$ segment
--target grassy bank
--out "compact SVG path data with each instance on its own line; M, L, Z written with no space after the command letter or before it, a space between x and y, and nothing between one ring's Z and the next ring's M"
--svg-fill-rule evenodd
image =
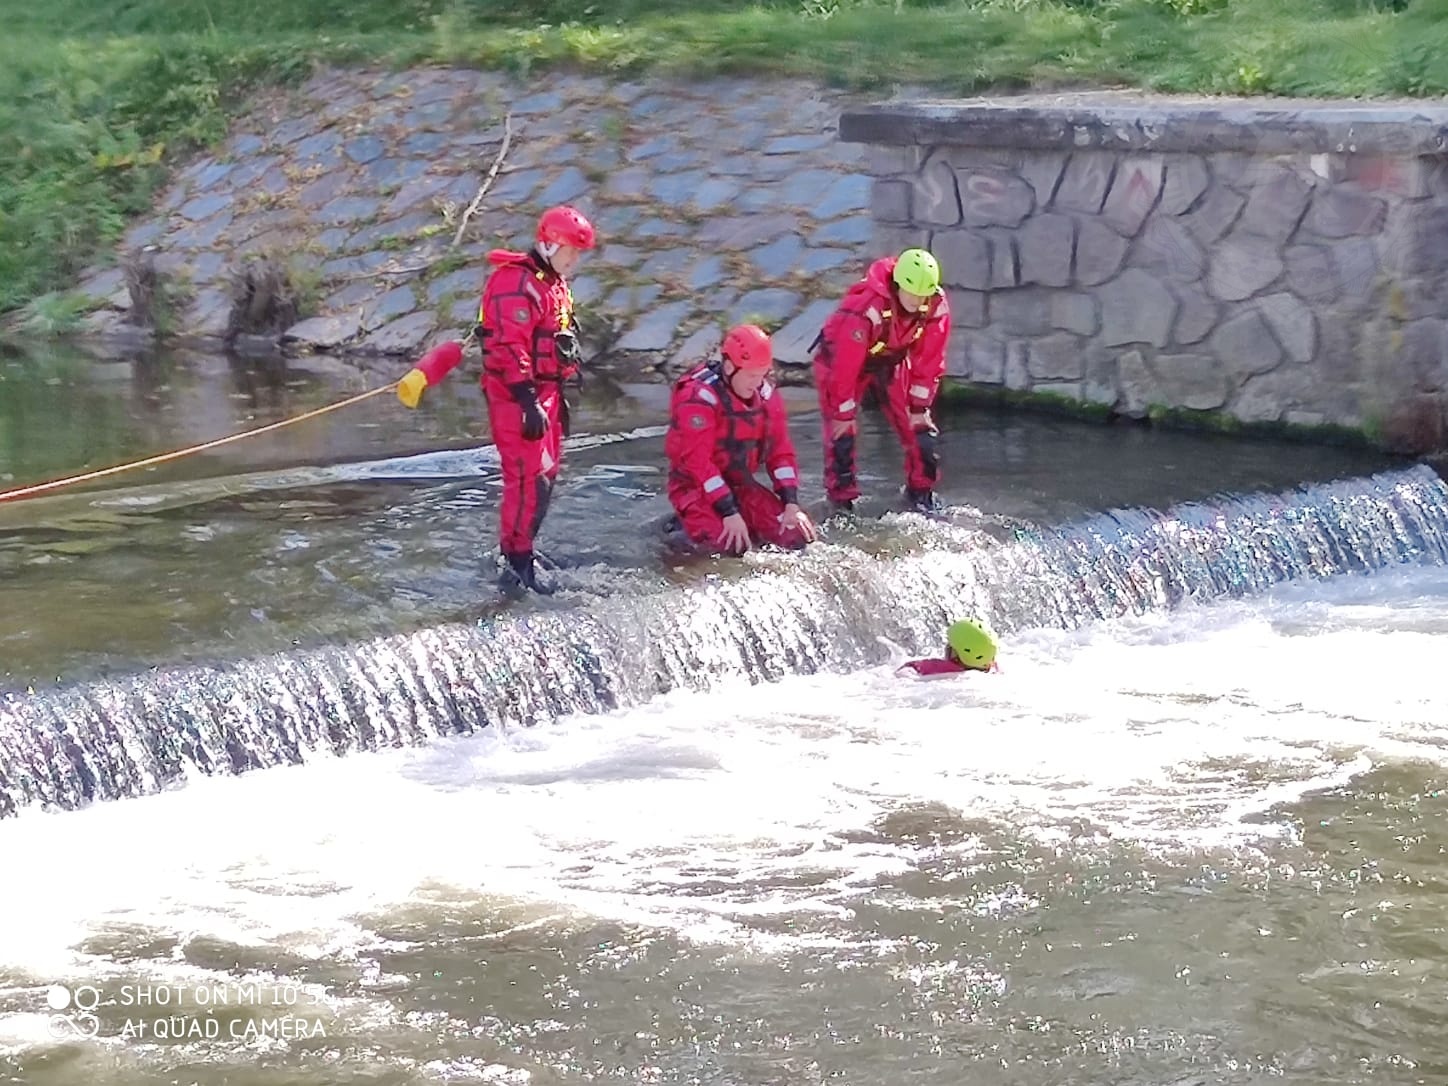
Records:
M316 63L452 63L504 68L535 75L559 67L628 74L788 73L854 86L927 85L947 94L1033 86L1132 85L1159 91L1340 96L1434 95L1448 93L1448 0L769 0L749 5L715 0L253 0L52 0L47 4L0 0L5 36L0 42L0 313L24 308L37 325L65 320L64 302L54 296L96 252L115 242L130 217L146 208L169 163L222 135L228 114L252 87L303 78Z

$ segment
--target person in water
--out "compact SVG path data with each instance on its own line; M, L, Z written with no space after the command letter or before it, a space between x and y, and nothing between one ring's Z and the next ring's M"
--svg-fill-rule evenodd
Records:
M946 645L943 657L914 660L901 665L896 674L908 671L920 676L933 676L955 674L973 671L989 672L998 670L995 663L997 648L993 639L978 625L965 619L951 625L946 632Z

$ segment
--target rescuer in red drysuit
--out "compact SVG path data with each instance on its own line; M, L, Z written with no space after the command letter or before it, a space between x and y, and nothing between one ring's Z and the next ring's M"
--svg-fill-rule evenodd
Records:
M665 451L669 463L668 498L676 511L678 525L695 545L739 555L757 543L797 549L816 539L815 527L798 505L798 465L781 396L767 377L773 361L769 336L756 325L741 325L731 330L722 342L722 359L701 363L680 376L673 389ZM772 489L756 479L754 473L763 464L774 482Z
M561 459L562 441L568 427L568 409L562 383L578 373L580 352L573 324L573 303L567 280L585 251L596 246L595 228L577 209L567 206L552 207L539 218L535 244L527 253L501 249L490 250L485 259L496 268L482 289L477 330L485 360L482 387L503 472L504 487L500 516L500 548L509 568L504 573L504 586L551 594L554 589L536 578L533 544L547 511ZM423 389L436 384L462 360L461 344L448 343L429 353L399 382L398 395L404 404L415 408Z
M815 340L813 370L824 429L826 493L836 509L849 510L860 493L856 475L857 413L864 395L872 386L884 413L904 448L907 499L918 511L929 512L939 508L934 493L939 478L938 431L930 414L945 367L945 352L952 322L937 260L924 249L907 249L897 257L880 258L871 264L865 277L852 286Z

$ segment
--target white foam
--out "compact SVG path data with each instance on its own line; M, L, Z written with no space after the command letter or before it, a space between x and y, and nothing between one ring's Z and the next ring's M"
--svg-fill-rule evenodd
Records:
M854 906L892 876L947 854L968 868L981 824L1082 849L1122 840L1165 849L1241 846L1293 831L1285 821L1243 819L1390 759L1443 760L1448 701L1436 666L1448 641L1448 572L1406 571L1287 590L1267 598L1066 631L1032 631L1007 640L999 674L922 683L894 677L891 668L669 697L636 711L259 773L198 780L171 794L0 823L0 851L22 890L8 893L0 933L0 969L44 983L106 974L112 963L76 948L94 932L130 928L283 950L302 957L366 961L381 949L375 918L397 908L424 916L460 902L493 902L519 930L577 913L670 928L691 939L728 941L760 953L842 941L871 946L874 935L850 928ZM882 820L924 810L964 826L945 844L889 830ZM978 892L963 878L954 904L985 911L1034 907L1029 897L999 886ZM0 1029L0 1045L30 1036L29 1019L11 1015ZM889 887L871 900L905 909L928 907ZM766 919L785 914L801 919L784 935ZM177 961L154 969L196 970Z

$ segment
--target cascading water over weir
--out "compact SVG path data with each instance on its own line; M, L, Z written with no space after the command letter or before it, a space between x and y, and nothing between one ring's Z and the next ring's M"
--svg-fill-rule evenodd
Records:
M566 609L516 611L478 625L447 625L351 645L317 647L213 666L185 666L40 691L0 693L0 816L32 809L73 809L94 801L153 793L199 774L228 774L387 747L400 747L488 727L532 726L572 713L603 713L676 689L706 690L731 681L765 682L793 673L854 670L887 661L892 646L932 652L948 619L972 613L1002 634L1034 627L1070 628L1093 621L1257 593L1283 582L1368 572L1408 563L1448 564L1448 487L1428 466L1417 467L1275 494L1231 496L1155 510L1114 511L1049 529L1018 530L1007 542L942 524L911 554L879 554L820 544L803 556L755 556L732 575L645 595L598 598Z

